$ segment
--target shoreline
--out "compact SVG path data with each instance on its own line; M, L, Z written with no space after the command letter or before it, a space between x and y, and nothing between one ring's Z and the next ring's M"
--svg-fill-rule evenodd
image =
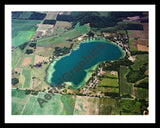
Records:
M110 41L111 43L119 47L119 48L123 55L118 59L125 57L126 53L125 52L122 48L123 47L121 47L114 42L112 41Z
M109 43L119 47L120 51L122 52L122 56L119 58L123 58L125 55L125 54L121 47L115 44L114 42L105 40L106 39L103 39L99 40L90 40L86 41L85 39L85 41L81 41L77 46L78 47L76 47L70 51L71 52L63 56L60 56L54 60L54 61L50 63L47 70L46 71L46 77L45 81L51 86L52 86L51 83L52 83L51 78L52 80L52 75L55 71L54 64L55 66L57 62L62 58L70 55L73 51L74 50L78 50L80 47L81 43L85 43L96 42L96 41L100 42ZM74 84L71 82L65 82L70 84L68 85L71 86L75 88L79 88L83 86L88 80L93 72L89 72L89 70L95 70L97 66L100 62L96 64L88 69L84 70L86 73L86 75L84 79L81 83L74 87Z

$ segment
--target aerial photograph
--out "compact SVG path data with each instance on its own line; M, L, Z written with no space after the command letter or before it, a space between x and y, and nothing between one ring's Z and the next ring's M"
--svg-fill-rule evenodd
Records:
M11 18L11 86L11 114L14 115L121 115L149 115L149 11L11 11Z

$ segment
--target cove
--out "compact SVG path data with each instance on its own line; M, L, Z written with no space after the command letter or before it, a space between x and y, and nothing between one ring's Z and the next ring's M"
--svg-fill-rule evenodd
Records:
M64 83L66 83L74 88L78 88L84 85L91 73L89 70L94 70L97 64L98 64L103 61L111 61L116 60L123 56L124 53L123 52L119 47L111 42L110 42L103 40L93 40L95 41L91 41L81 42L77 48L72 50L73 51L69 54L59 58L59 59L50 64L48 70L47 69L46 82L48 83L52 86L60 86Z

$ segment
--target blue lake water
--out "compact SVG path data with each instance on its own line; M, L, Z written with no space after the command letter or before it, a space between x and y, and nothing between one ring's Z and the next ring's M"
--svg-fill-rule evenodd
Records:
M100 62L104 61L108 61L115 60L119 59L123 54L122 50L119 47L112 43L105 41L90 41L92 42L81 43L79 46L79 48L72 50L72 52L68 55L66 55L57 61L53 66L54 72L52 73L50 83L51 86L59 86L64 82L71 82L74 87L79 87L80 83L82 83L86 77L88 72L87 70L89 69Z

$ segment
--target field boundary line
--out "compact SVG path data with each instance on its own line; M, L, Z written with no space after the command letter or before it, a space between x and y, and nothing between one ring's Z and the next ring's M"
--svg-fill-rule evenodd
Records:
M23 112L25 108L25 107L28 102L30 98L30 95L29 95L25 103L21 112L20 113L21 116Z

